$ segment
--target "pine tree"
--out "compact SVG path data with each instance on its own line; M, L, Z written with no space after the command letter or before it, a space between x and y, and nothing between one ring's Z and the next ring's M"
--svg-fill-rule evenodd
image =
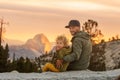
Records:
M4 52L4 58L5 62L4 63L6 64L9 57L9 49L8 44L6 44Z
M25 65L25 61L23 57L19 57L21 58L17 61L17 70L20 72L24 72L25 68L24 70Z
M5 50L3 47L1 44L2 44L2 40L4 40L2 38L3 34L2 36L3 32L3 26L4 24L8 24L8 22L5 22L4 19L1 18L0 21L0 72L4 72L7 71L7 61L9 56L8 51L9 53L8 44L5 46Z
M6 44L4 52L4 62L6 70L4 71L7 71L7 66L9 55L9 49L8 44Z
M31 67L32 63L31 63L29 58L27 56L25 64L25 72L32 72Z
M15 53L13 53L13 62L15 62Z
M13 55L12 67L12 70L16 70L17 68L17 60L15 58L16 54L15 56L15 52Z
M34 62L33 61L31 69L32 71L30 72L38 72L38 68L36 63Z
M5 71L3 69L4 65L3 60L3 52L4 54L3 46L0 46L0 72L1 72Z
M9 52L8 54L9 50L9 48L7 43L4 50L3 46L0 46L0 72L3 72L7 71L7 63L9 56Z

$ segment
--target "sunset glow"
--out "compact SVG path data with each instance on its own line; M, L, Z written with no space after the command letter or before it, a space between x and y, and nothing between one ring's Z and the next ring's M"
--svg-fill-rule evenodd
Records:
M0 18L4 17L4 20L9 22L11 24L9 25L5 25L6 31L5 37L9 39L12 39L24 41L24 42L30 38L34 37L37 33L38 34L42 33L46 35L51 42L54 42L57 35L64 34L65 34L70 40L71 36L68 30L63 27L66 26L71 19L78 19L81 23L81 27L83 23L89 19L92 19L98 22L98 25L99 27L102 31L106 40L109 38L118 34L119 36L120 32L120 8L120 0L110 0L112 1L106 0L99 0L101 1L95 0L52 0L9 0L0 0Z

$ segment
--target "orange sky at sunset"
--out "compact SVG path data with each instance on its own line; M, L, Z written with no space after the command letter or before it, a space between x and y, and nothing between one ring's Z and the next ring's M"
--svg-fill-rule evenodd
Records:
M0 0L0 16L1 18L4 17L4 20L9 22L11 24L7 26L8 25L3 26L6 28L5 38L6 37L9 39L13 39L18 40L25 41L28 39L33 37L37 34L42 33L46 35L51 42L53 42L54 41L56 36L61 34L65 34L66 36L70 36L69 30L65 29L64 26L68 24L69 20L74 19L76 19L80 21L81 23L81 25L86 21L89 19L92 19L98 22L98 25L99 27L102 31L106 39L110 37L115 36L117 33L119 36L120 32L120 0Z

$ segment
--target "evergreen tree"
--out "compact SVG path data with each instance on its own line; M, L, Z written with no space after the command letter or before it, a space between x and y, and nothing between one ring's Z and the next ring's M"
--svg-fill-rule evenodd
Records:
M25 68L24 70L25 65L25 61L23 57L19 57L21 58L17 61L17 70L20 72L24 72Z
M15 52L13 55L13 62L15 62Z
M4 52L4 57L3 55L4 61L5 66L6 65L9 57L9 49L8 44L6 44Z
M3 72L5 70L3 69L5 66L3 62L3 55L4 53L3 46L0 46L0 72Z
M7 63L9 56L9 52L8 54L9 50L9 48L7 43L4 50L3 46L0 46L0 72L3 72L7 71Z
M5 50L3 47L1 44L2 44L2 39L3 41L2 36L4 35L2 35L4 31L3 26L4 24L8 24L8 21L7 23L3 20L5 19L0 19L0 72L4 72L7 71L7 61L9 56L8 51L9 51L8 47L8 43L5 47Z
M31 63L29 58L27 56L25 64L25 72L32 72L31 65L32 67L32 63Z
M13 55L12 67L12 70L17 70L17 60L15 58L16 54L15 56L15 52Z
M7 72L13 71L13 66L11 65L13 65L11 61L9 59L7 62Z

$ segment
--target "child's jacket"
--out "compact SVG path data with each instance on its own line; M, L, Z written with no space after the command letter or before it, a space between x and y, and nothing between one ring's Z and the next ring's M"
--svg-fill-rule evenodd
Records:
M70 54L71 50L70 47L66 47L61 49L60 50L55 52L52 60L52 64L54 64L54 66L58 69L59 69L60 72L66 71L67 68L69 64L69 62L64 62L64 60L62 66L59 67L61 68L57 68L56 65L56 61L59 59L61 59L68 54Z

